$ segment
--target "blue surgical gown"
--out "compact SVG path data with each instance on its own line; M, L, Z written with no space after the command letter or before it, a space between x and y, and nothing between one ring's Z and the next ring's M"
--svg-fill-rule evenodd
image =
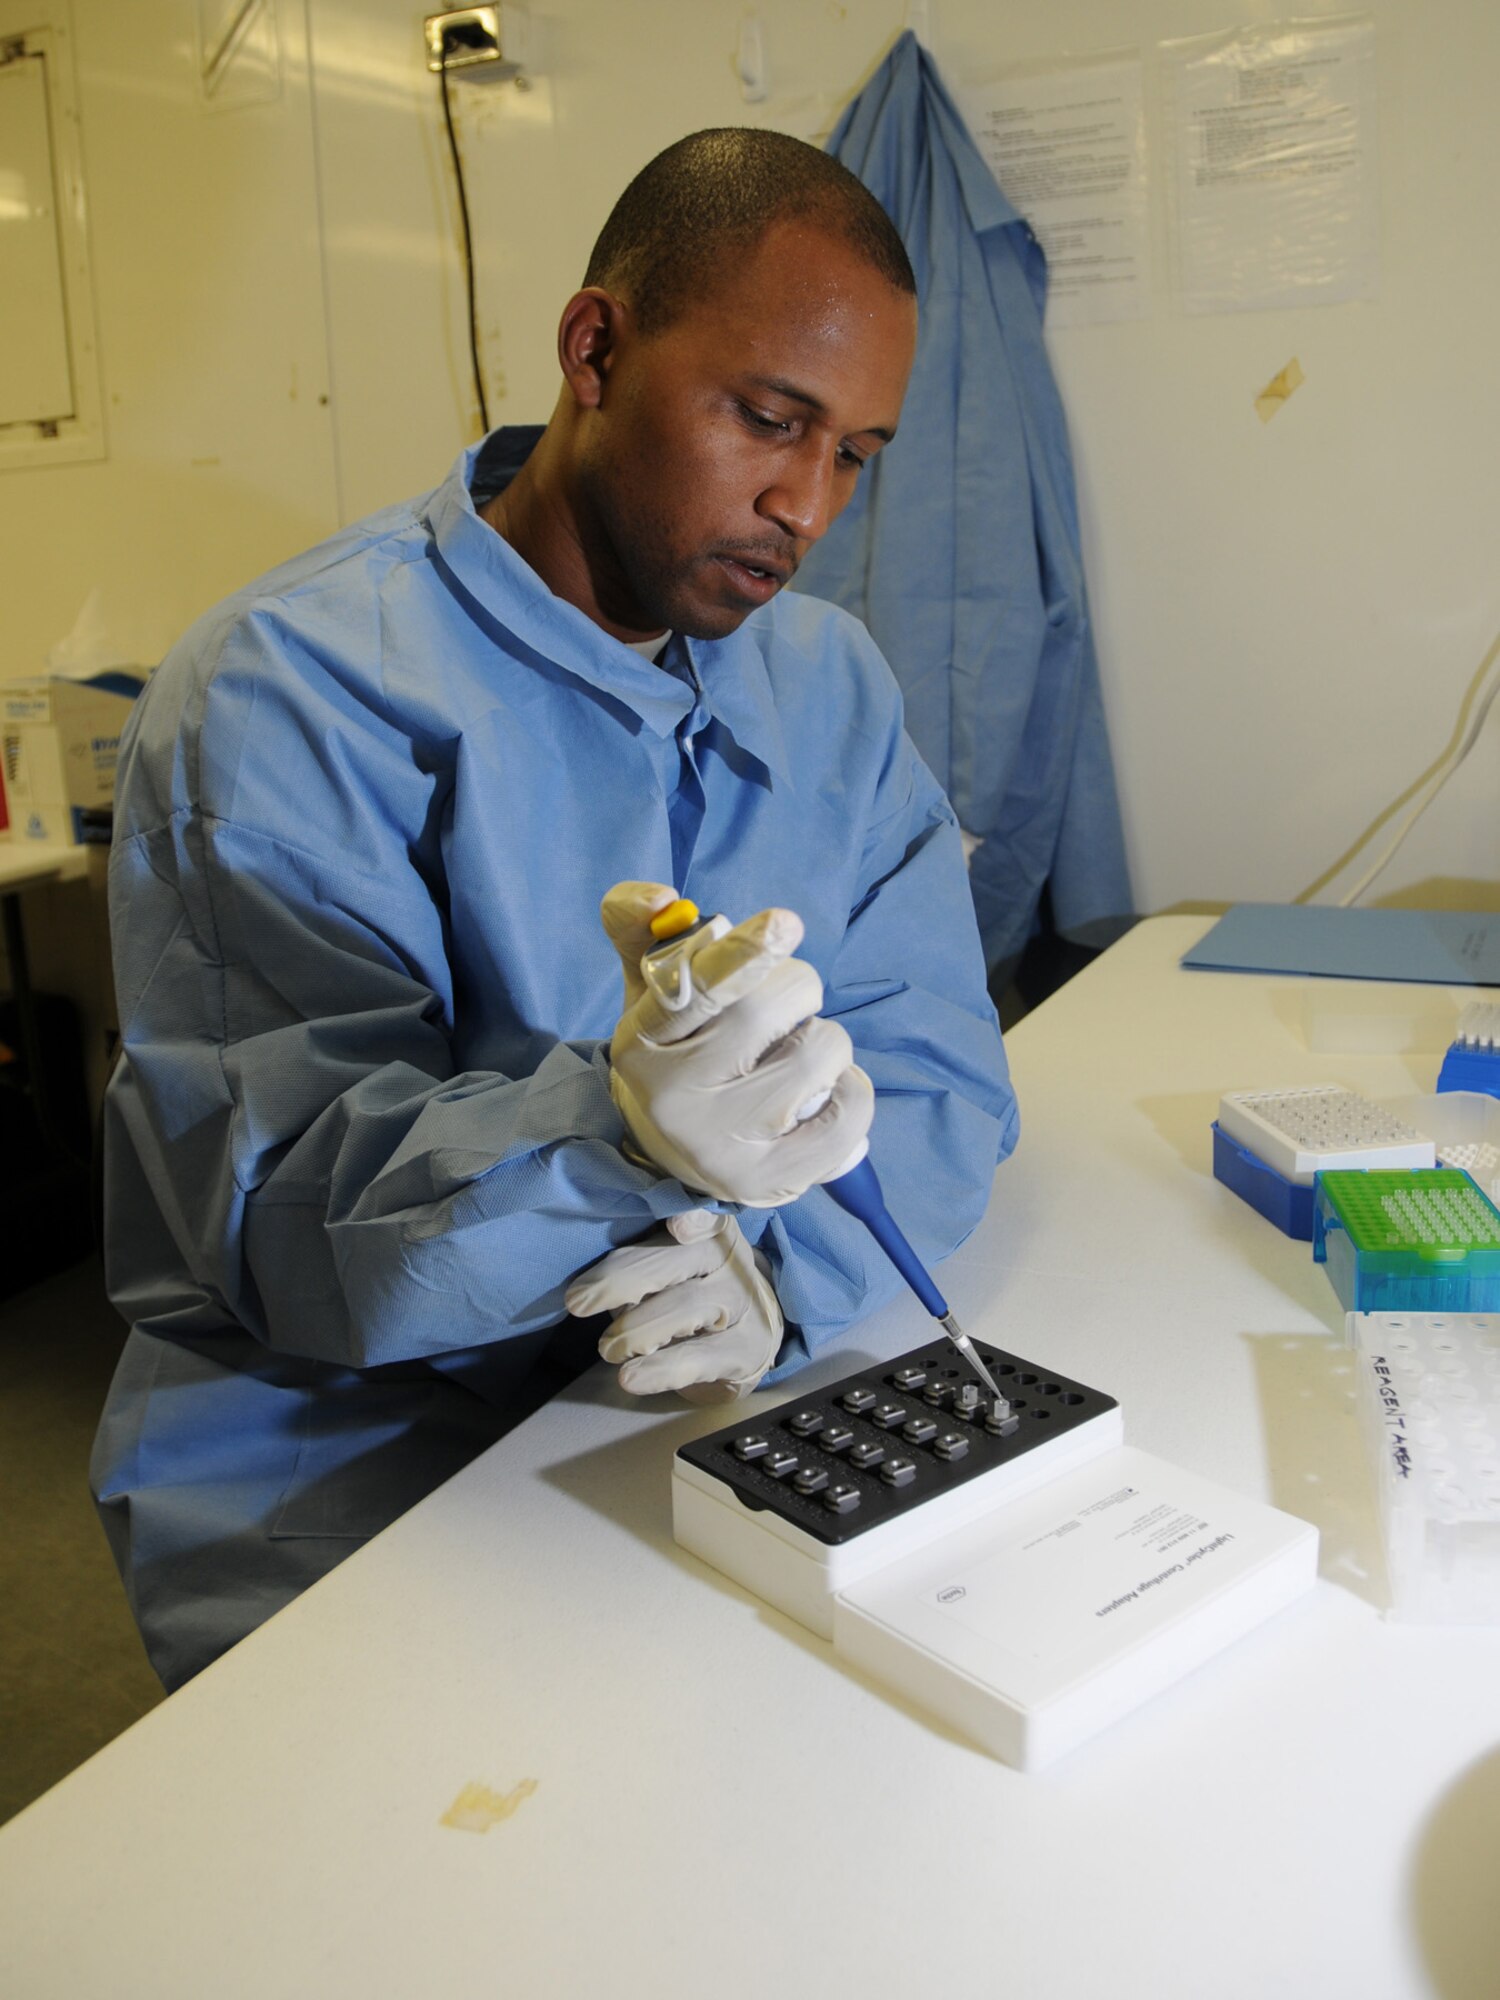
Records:
M1064 413L1042 339L1046 262L1034 236L995 183L927 55L907 32L843 116L828 147L881 200L903 237L918 281L919 344L898 438L873 462L849 508L804 563L798 584L859 614L891 663L906 697L908 728L967 830L984 841L972 860L972 889L990 965L1013 963L1028 940L1045 887L1057 929L1084 943L1106 944L1126 926L1132 900L1082 566L1075 488Z
M736 919L775 902L803 913L809 957L879 1094L872 1146L895 1214L920 1251L940 1258L974 1227L1017 1124L950 806L904 734L899 691L864 628L831 605L784 594L720 642L678 641L652 666L557 597L474 511L475 478L492 491L532 440L500 432L428 497L365 520L214 609L174 648L137 705L122 752L110 899L123 1053L107 1099L107 1277L131 1330L94 1449L94 1489L149 1652L169 1687L187 1678L535 1407L589 1358L598 1329L566 1318L568 1278L694 1199L625 1159L606 1069L622 981L597 905L618 878L659 879ZM894 1291L897 1280L859 1226L817 1189L782 1211L741 1217L770 1258L790 1329L779 1366L789 1370Z

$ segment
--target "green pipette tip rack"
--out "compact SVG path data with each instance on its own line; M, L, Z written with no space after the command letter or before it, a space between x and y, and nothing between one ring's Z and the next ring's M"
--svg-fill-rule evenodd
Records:
M1466 1172L1442 1169L1333 1170L1317 1175L1312 1229L1314 1258L1323 1264L1346 1311L1486 1312L1500 1309L1500 1212Z

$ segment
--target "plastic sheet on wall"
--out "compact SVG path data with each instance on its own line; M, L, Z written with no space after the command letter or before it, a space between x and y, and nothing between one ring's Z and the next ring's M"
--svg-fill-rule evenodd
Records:
M1374 297L1378 289L1379 219L1376 126L1375 33L1371 19L1351 16L1328 23L1295 22L1164 43L1161 52L1176 282L1181 307L1192 313L1303 306Z
M282 58L275 0L196 0L197 44L201 93L204 103L220 111L273 101L281 95Z

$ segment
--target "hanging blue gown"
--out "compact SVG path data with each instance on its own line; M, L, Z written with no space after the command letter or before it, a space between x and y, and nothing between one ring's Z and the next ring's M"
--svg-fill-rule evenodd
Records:
M983 840L971 863L971 885L989 965L1013 963L1033 932L1044 887L1058 931L1085 943L1109 943L1133 907L1081 559L1076 499L1065 420L1041 336L1047 272L1039 244L997 186L924 50L907 32L841 120L828 147L882 202L904 239L919 284L920 342L898 436L863 475L853 502L802 564L796 586L841 604L864 620L904 689L908 731L950 797L962 828Z

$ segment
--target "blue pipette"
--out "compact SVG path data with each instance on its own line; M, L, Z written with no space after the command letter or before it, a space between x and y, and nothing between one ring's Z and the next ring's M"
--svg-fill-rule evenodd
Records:
M997 1401L996 1417L1008 1416L1008 1403L967 1335L956 1320L932 1278L890 1214L865 1141L837 1175L823 1183L826 1191L842 1208L866 1226L924 1306L939 1321L943 1331ZM724 917L701 917L693 902L681 898L657 914L650 927L659 941L642 959L642 973L662 1004L674 1012L687 1005L692 993L691 954L686 942L708 927L721 937L730 929ZM813 1115L821 1103L806 1107L803 1115Z
M824 1184L825 1191L850 1214L865 1224L925 1308L939 1321L946 1335L998 1402L1005 1403L1002 1393L976 1350L970 1337L962 1330L932 1278L888 1211L878 1176L864 1148L855 1164ZM1005 1416L1008 1406L995 1414Z

